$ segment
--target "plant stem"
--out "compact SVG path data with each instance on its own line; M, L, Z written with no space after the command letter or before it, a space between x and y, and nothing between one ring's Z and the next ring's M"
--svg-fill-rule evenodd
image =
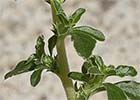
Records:
M67 60L65 48L64 39L59 39L61 40L58 40L57 44L56 48L57 46L58 59L57 59L59 66L60 71L59 69L59 75L58 75L60 78L64 88L67 96L67 100L74 100L75 99L75 95L74 91L75 93L73 86L72 80L69 79L67 75L68 75L69 71L69 68Z
M71 81L68 77L68 73L71 71L69 71L69 67L68 65L66 53L64 39L66 37L60 37L62 36L58 37L56 45L57 53L58 57L57 55L57 64L59 68L59 72L58 75L61 80L63 86L67 97L67 100L74 100L75 98L75 91L73 86L72 79ZM58 18L56 14L56 10L53 3L54 0L49 0L51 1L51 5L52 13L53 21L56 25L56 23L58 20Z

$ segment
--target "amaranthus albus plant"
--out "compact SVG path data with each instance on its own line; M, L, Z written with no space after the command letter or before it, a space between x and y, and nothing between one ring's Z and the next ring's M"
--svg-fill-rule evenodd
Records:
M32 54L26 59L18 63L14 69L5 75L5 79L20 74L27 72L33 72L30 78L31 85L34 87L40 82L42 71L45 70L49 71L57 75L60 79L63 85L67 98L67 100L88 100L90 96L102 91L107 91L108 100L140 100L140 83L133 81L129 80L125 81L121 81L116 83L106 83L105 81L107 77L113 76L117 76L122 77L129 76L133 77L137 75L137 71L132 66L126 65L120 65L116 66L112 65L105 65L105 64L101 56L92 54L92 52L95 47L97 42L101 40L101 42L105 40L105 36L104 35L101 31L90 26L78 26L76 25L77 23L85 12L85 8L79 8L71 14L73 15L67 16L62 7L64 0L46 0L46 2L50 5L52 13L53 25L53 30L52 28L53 35L49 38L48 43L48 47L49 53L48 55L45 51L45 45L44 36L39 36L36 42L35 48L35 52ZM66 54L65 45L65 39L68 35L71 36L71 40L73 43L75 49L79 56L81 56L84 60L83 64L81 67L81 72L70 72ZM57 53L58 54L54 54L53 49L56 49ZM74 80L74 82L71 81Z

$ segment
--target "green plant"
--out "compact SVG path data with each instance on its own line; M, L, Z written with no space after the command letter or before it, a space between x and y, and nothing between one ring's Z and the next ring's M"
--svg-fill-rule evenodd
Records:
M30 79L31 83L31 85L35 87L39 82L40 80L42 71L45 70L50 71L56 74L60 79L61 80L66 93L67 97L68 100L88 100L90 96L102 91L107 91L108 99L109 100L140 100L140 83L133 81L123 81L116 83L107 83L106 84L105 79L110 76L117 76L121 77L130 76L135 76L137 75L137 71L131 66L125 65L120 65L116 67L113 65L108 65L110 66L105 65L101 57L97 55L92 55L92 52L95 47L97 41L104 41L105 37L102 32L96 29L89 26L76 26L77 21L78 22L85 11L85 9L81 8L77 9L71 16L67 16L62 8L61 4L62 4L64 0L46 0L50 5L52 10L53 22L53 27L52 32L54 33L52 37L48 40L48 47L50 54L46 54L44 48L45 44L43 36L39 36L36 42L35 51L28 59L22 61L17 64L16 68L9 72L5 75L5 79L15 75L21 74L26 72L33 71L33 72ZM83 57L84 61L83 65L82 66L82 72L71 72L70 73L66 55L64 39L69 35L70 35L74 45L74 47L79 55L79 56ZM53 50L56 46L57 54L58 55L54 55ZM71 79L75 80L73 85L73 83ZM77 82L80 81L80 83Z

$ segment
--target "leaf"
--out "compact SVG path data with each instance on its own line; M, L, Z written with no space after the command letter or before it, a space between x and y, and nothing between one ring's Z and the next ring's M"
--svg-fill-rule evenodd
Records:
M45 52L44 47L45 46L44 37L43 36L39 36L37 39L35 49L36 47L36 54L39 59L41 58L42 54L46 53Z
M103 59L99 56L98 55L94 55L95 61L95 62L100 69L102 69L104 65Z
M75 100L88 100L89 96L87 96L87 95L84 91L80 91L79 95L78 93Z
M68 75L68 77L74 80L76 80L86 82L88 81L89 75L83 74L84 73L74 72L70 72Z
M108 66L104 66L103 73L107 76L117 75L116 74L115 66L114 65L110 65Z
M43 56L42 54L41 61L43 64L43 66L44 64L47 69L51 69L53 66L53 58L51 56L44 54Z
M94 55L90 57L91 63L92 61L92 66L95 67L97 67L95 68L101 72L99 73L102 73L105 66L104 67L104 63L101 57L97 55Z
M104 63L101 57L96 55L91 56L90 58L88 58L86 62L85 61L82 67L82 72L84 73L96 75L103 75L102 72L103 66L104 68Z
M116 87L117 86L123 90L130 99L131 100L140 100L140 83L133 81L124 81L116 83Z
M88 89L90 89L92 91L99 87L100 87L100 86L103 82L105 77L103 76L105 75L90 75L90 80L88 82Z
M80 31L79 34L74 34L73 36L74 42L74 46L78 54L84 58L88 58L92 53L92 51L95 47L96 43L96 40L95 40L89 36L85 34L80 34Z
M64 24L62 25L68 25L69 23L68 19L67 19L66 15L65 15L62 13L58 13L57 16L58 16L60 21L62 21L60 22Z
M119 77L130 76L136 76L137 75L137 71L135 70L136 69L131 66L123 65L121 65L117 67L116 70L116 75L121 76Z
M124 90L122 90L118 87L113 84L109 83L104 83L104 85L107 91L108 99L109 100L127 100L127 98L124 92L122 91Z
M15 75L16 75L30 71L34 69L35 69L36 65L32 62L31 63L27 63L27 62L28 61L24 60L20 62L16 65L16 68L9 72L5 75L5 79L6 79Z
M89 36L94 39L96 39L100 41L104 41L105 39L105 38L104 34L100 31L89 26L78 26L80 27L76 27L71 30L71 33L78 34L85 34Z
M98 75L102 75L102 74L99 69L95 66L93 66L89 68L88 71L89 74Z
M30 81L32 86L34 87L39 83L41 78L41 74L43 70L44 69L40 69L35 71L34 71L31 76Z
M49 51L51 56L52 54L52 53L57 41L57 37L58 36L54 35L48 40L48 45Z
M62 14L67 15L63 12L65 11L62 9L61 3L57 0L52 0L52 1L54 5L53 5L55 8L57 14L60 13L64 13Z
M83 65L82 66L82 73L86 74L87 73L89 68L91 67L91 63L89 61L85 61Z
M71 15L69 19L70 19L70 23L75 24L79 21L81 17L85 12L86 10L84 8L80 8L78 9Z

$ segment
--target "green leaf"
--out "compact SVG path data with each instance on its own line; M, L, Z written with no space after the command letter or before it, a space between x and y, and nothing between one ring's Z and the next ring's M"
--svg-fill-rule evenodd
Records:
M70 23L75 24L79 21L81 17L85 12L86 10L84 8L80 8L78 9L71 15L69 19L70 19Z
M103 73L103 70L105 66L103 61L101 57L97 55L94 55L90 57L91 63L92 61L92 65L95 69L96 66L96 70L97 69L101 72L99 73Z
M94 39L96 39L100 41L104 41L105 39L105 38L104 34L100 31L89 26L78 26L80 27L76 27L71 30L71 33L78 34L78 35L81 34L85 34L90 37Z
M34 87L39 83L41 78L41 74L43 70L44 69L40 69L35 71L34 71L31 76L30 81L32 86Z
M84 91L80 91L76 96L76 99L74 100L88 100L89 96L87 96L87 93L86 95Z
M32 62L31 63L27 63L27 62L28 61L24 60L20 62L16 65L16 68L9 72L5 75L5 79L6 79L15 75L16 75L30 71L33 71L31 70L35 69L36 65Z
M123 91L124 90L122 90L118 87L113 84L109 83L104 83L104 85L107 91L108 99L109 100L127 100L127 96L126 95Z
M62 21L60 22L64 24L62 25L68 25L69 23L68 19L67 19L66 15L65 15L62 13L58 13L57 16L58 16L60 21Z
M80 31L79 34L73 34L72 39L73 37L74 42L74 46L78 54L84 58L88 58L92 53L92 51L94 48L96 44L96 40L85 34L80 34Z
M116 70L116 75L117 75L121 77L128 76L136 76L137 74L137 72L134 67L125 65L121 65L117 67Z
M87 82L89 78L89 75L83 74L84 73L74 72L70 72L68 75L68 77L74 79L72 80L84 81L82 82Z
M6 79L15 75L21 74L27 72L31 71L37 68L37 64L35 63L37 59L36 58L36 54L32 54L32 56L31 54L27 60L24 60L18 63L14 69L6 74L5 76L5 80Z
M89 68L92 67L90 61L85 61L83 65L82 66L82 73L86 74L87 73Z
M101 57L96 55L91 56L90 58L88 58L86 62L85 61L82 67L82 72L84 73L98 75L103 75L102 70L104 66L104 63Z
M44 45L45 47L44 37L43 36L39 36L37 39L35 49L36 47L36 56L40 59L43 53L44 54L45 54Z
M57 14L60 13L64 13L62 14L67 15L63 12L65 11L63 10L60 2L59 1L61 0L57 1L59 0L52 0L54 5L53 5L55 8Z
M116 87L117 86L123 90L129 98L131 100L140 100L140 83L133 81L124 81L116 83Z
M91 90L92 91L97 88L100 87L101 83L102 84L104 80L104 75L90 75L90 80L88 82L87 88Z
M115 66L114 65L110 65L108 66L104 66L103 73L107 76L117 75L116 74Z
M53 66L53 58L51 56L44 54L43 56L42 54L41 61L43 64L43 66L44 64L47 69L51 69Z
M103 68L104 64L103 60L100 56L96 55L94 55L95 61L95 62L99 68Z
M89 68L88 71L89 74L98 75L103 75L100 71L96 66L93 66Z
M48 45L49 51L51 56L52 54L52 53L57 41L57 37L58 36L54 35L48 40Z

